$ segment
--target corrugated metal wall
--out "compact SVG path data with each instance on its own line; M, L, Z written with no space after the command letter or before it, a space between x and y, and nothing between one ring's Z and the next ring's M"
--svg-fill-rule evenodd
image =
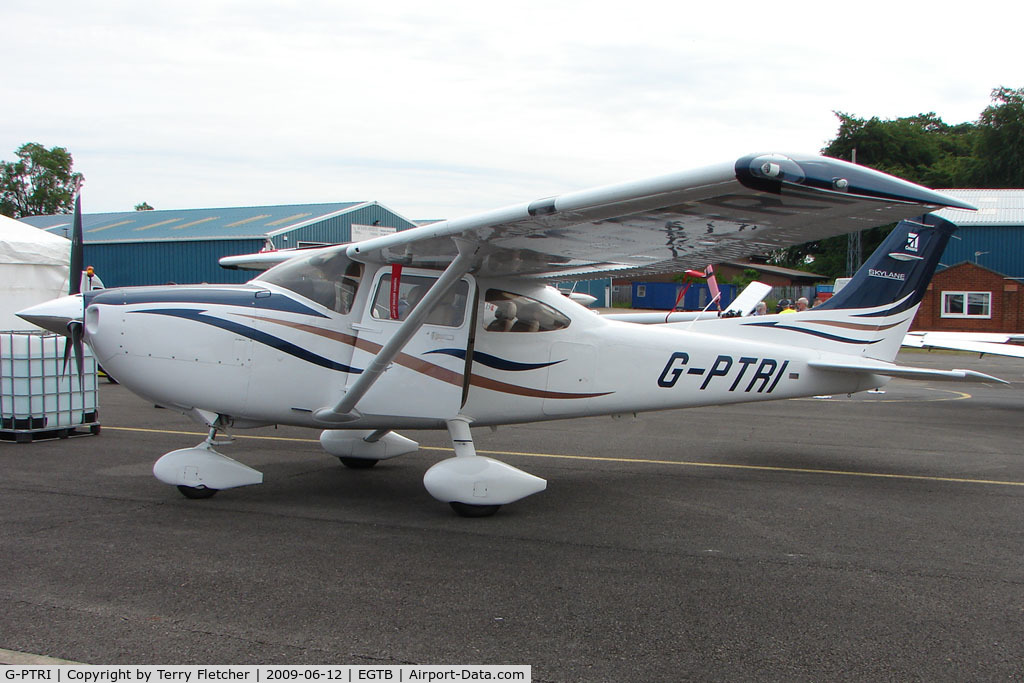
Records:
M264 240L227 240L98 244L86 244L84 248L85 265L93 265L106 287L145 285L215 283L243 283L259 274L253 271L226 270L220 267L217 260L223 256L258 252L264 245Z
M277 248L295 247L300 242L329 243L346 242L351 241L351 225L373 225L376 221L380 226L394 227L400 230L415 227L413 223L405 220L380 205L370 205L290 232L282 235L275 236L272 240Z
M256 271L227 270L220 267L217 260L224 256L259 252L265 245L264 239L240 239L232 240L159 241L124 243L85 243L84 256L86 265L93 265L106 287L146 285L214 283L235 284L244 283L258 275ZM295 247L301 242L330 243L346 242L351 239L351 224L373 225L377 221L379 225L404 229L415 226L380 205L371 205L273 237L273 243L279 248Z
M971 262L997 272L1005 276L1019 278L1024 276L1024 227L960 227L949 242L940 262L942 266L949 267L964 262ZM976 256L975 252L987 252Z

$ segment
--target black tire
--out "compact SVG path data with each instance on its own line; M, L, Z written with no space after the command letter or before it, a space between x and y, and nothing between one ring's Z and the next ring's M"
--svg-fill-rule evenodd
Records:
M502 505L480 505L468 504L456 501L452 501L449 503L452 508L459 516L469 518L479 518L493 516Z
M345 466L352 469L369 469L375 466L380 461L375 459L350 457L339 457L340 462Z
M177 487L180 493L187 498L192 499L206 499L215 495L220 490L212 488L209 488L205 486L193 487L182 485L178 485Z

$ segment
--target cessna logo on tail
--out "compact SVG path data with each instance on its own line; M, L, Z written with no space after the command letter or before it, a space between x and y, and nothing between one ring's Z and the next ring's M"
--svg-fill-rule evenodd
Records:
M905 247L906 250L912 252L918 252L919 248L919 237L918 233L910 232L907 237L907 241Z

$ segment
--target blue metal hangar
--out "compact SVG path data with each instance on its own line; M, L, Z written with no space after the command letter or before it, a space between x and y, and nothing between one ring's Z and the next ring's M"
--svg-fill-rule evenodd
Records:
M375 202L347 202L341 203L198 209L136 211L82 215L85 265L92 265L107 287L161 284L244 283L257 274L250 271L228 270L217 265L222 256L259 252L271 245L278 249L350 242L354 232L365 237L383 229L405 230L418 224ZM70 238L72 216L61 214L21 218L21 222Z

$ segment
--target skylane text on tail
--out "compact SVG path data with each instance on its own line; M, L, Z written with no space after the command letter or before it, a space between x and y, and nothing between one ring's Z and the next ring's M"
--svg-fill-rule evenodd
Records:
M551 197L361 242L296 253L275 253L225 258L232 266L270 268L247 284L125 288L69 297L22 312L23 318L67 334L69 322L84 320L84 338L109 374L141 396L189 415L210 428L206 442L164 455L153 468L157 477L192 498L262 481L262 474L213 450L218 430L282 423L321 429L321 445L349 467L367 467L418 448L392 429L448 429L456 454L432 466L423 477L428 492L463 515L480 516L545 488L546 481L476 452L470 427L853 392L876 388L892 377L998 381L969 371L910 368L892 363L952 227L927 212L942 207L972 208L955 199L875 171L824 157L765 154L693 171ZM841 294L827 304L801 314L699 320L683 324L642 325L602 318L561 295L549 281L673 272L895 221L903 221Z

